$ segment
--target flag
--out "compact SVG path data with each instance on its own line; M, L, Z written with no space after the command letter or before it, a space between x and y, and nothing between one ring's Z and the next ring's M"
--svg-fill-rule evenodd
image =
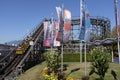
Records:
M90 18L88 16L85 21L86 30L85 31L85 40L86 42L90 42L90 37L91 27Z
M52 46L60 46L60 42L55 39L58 37L58 27L59 29L58 22L56 20L54 23L54 34L53 32L54 38L54 45Z
M88 11L86 9L85 12L85 40L86 42L90 42L90 37L91 29L90 16Z
M69 39L71 27L71 12L69 10L65 9L64 8L64 13L63 18L64 16L64 20L63 22L62 13L62 9L60 7L56 7L56 9L58 16L58 21L59 25L58 23L59 28L58 37L55 39L57 40L61 42L62 42L62 38L63 40L63 42L67 42ZM64 24L63 25L63 23L64 23Z
M91 41L90 40L91 24L90 21L89 14L85 8L85 4L84 0L81 0L81 10L80 23L80 30L79 39L80 41L85 40L87 42Z
M85 39L85 5L84 0L81 0L81 5L80 10L81 8L80 19L80 29L79 40L81 41Z
M63 25L62 14L62 9L60 7L56 7L56 9L58 17L58 27L59 25L58 32L59 30L58 35L56 39L56 40L61 42L62 40L62 36L63 32L62 34L63 29Z
M71 12L69 10L65 9L64 10L64 29L63 42L68 42L70 34L71 26Z
M50 21L46 21L42 23L44 24L44 35L43 46L50 47L50 36L51 30L50 29L51 25L50 27Z
M51 27L51 35L50 36L51 38L50 43L52 47L54 45L55 33L55 28L53 19L52 18Z

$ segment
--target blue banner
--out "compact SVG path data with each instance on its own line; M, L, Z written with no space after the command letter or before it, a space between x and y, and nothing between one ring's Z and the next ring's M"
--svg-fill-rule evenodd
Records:
M85 27L81 27L80 32L79 39L80 41L84 40L85 34Z
M90 37L91 27L90 18L87 18L85 21L85 28L86 26L85 35L85 40L86 42L90 42Z

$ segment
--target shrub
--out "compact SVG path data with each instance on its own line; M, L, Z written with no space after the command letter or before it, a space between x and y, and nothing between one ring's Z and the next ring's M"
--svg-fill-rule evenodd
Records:
M107 53L104 49L103 51L99 48L97 48L93 50L92 53L92 59L93 59L91 71L89 74L89 75L93 75L91 74L95 73L100 76L100 80L104 80L105 73L106 73L109 67L109 63L110 57L109 53Z
M49 52L49 51L45 53L45 59L47 63L47 66L50 68L52 68L52 70L57 71L57 70L59 66L59 54L57 52L53 51Z

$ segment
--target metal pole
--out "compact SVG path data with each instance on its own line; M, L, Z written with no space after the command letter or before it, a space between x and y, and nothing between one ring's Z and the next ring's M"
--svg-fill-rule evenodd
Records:
M63 44L62 42L62 46L61 57L61 72L63 72Z
M53 43L54 45L53 36L54 38L53 33L54 22L53 19L53 14L52 12L51 24L52 22L52 26L51 29L52 27L51 32L51 42L50 40L51 44L51 53L53 50Z
M116 33L117 41L118 49L119 61L119 65L120 63L120 54L119 41L119 26L118 28L119 22L118 9L118 4L117 6L118 2L117 0L114 0L115 10L115 14L116 26Z
M50 48L51 52L51 54L53 49L52 48L52 44L50 44L51 50Z
M84 59L85 57L84 62L84 66L85 72L84 70L85 74L86 77L86 42L84 42Z
M112 55L112 62L114 62L114 58L113 51L113 44L111 47L112 53L111 51Z
M83 1L81 0L80 3L80 25L79 29L81 29L83 23L82 23L83 11L82 13L83 9ZM80 61L82 64L82 42L81 40L79 46L80 44Z
M63 18L64 14L64 6L62 4L62 42L61 47L62 45L61 49L62 47L61 56L61 72L63 72L63 30L64 32L63 28L64 24L63 25L64 16Z
M80 63L82 63L82 42L80 42Z
M82 16L84 19L82 20L82 25L84 25L85 28L85 31L86 31L86 25L85 25L85 0L82 0L82 10L83 10ZM84 35L84 69L85 69L84 73L86 77L86 41L85 41L85 37L86 35ZM84 20L84 21L83 21Z

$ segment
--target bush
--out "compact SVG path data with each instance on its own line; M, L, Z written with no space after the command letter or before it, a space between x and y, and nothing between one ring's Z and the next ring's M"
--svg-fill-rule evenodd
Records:
M103 51L99 48L97 48L93 50L92 53L92 61L93 59L91 70L89 74L90 75L92 75L94 73L100 76L100 80L104 80L105 73L106 73L109 67L110 56L111 55L104 50Z
M52 69L52 70L56 72L58 70L59 64L59 54L58 53L54 51L50 52L48 52L50 51L46 52L44 56L45 56L45 59L47 63L47 66Z

